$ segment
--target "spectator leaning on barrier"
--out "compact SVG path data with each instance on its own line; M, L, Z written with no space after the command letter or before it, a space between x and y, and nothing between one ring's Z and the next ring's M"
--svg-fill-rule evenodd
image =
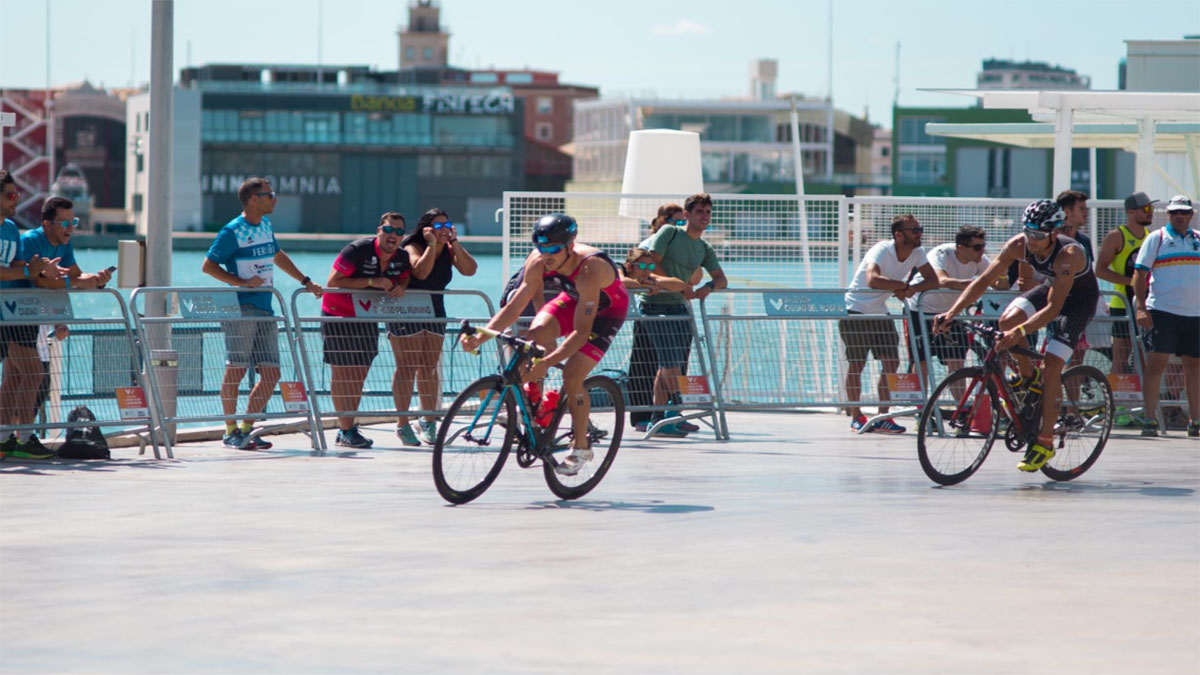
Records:
M28 404L36 394L42 371L36 348L38 325L0 325L0 360L3 364L3 377L0 381L0 426L33 424L33 406ZM30 277L61 278L67 271L58 265L60 259L48 259L36 254L31 256L24 256L20 230L10 218L15 214L20 194L12 177L7 171L0 171L0 290L13 290L31 287ZM14 457L39 459L52 457L53 453L44 448L30 430L15 431L0 444L0 453Z
M406 225L403 216L396 212L387 212L381 216L376 236L358 239L345 246L334 261L327 285L331 288L354 290L382 290L392 297L401 297L410 281L411 268L408 254L400 247ZM323 342L324 362L331 366L331 393L336 411L357 411L368 371L378 353L379 331L377 322L341 321L322 321L321 328ZM351 293L324 293L322 299L322 316L351 318L356 316L356 307ZM338 417L339 430L335 442L339 447L368 448L374 443L361 434L353 416Z
M929 264L926 253L921 244L923 228L912 213L895 216L891 223L891 239L880 241L869 249L856 271L845 298L848 315L883 315L877 319L842 319L838 325L839 334L845 346L847 365L845 384L847 398L856 404L849 407L852 430L859 431L866 425L867 419L857 404L861 391L861 374L871 353L882 362L882 370L877 391L882 402L889 398L886 374L897 373L899 358L898 346L899 336L892 318L887 317L887 301L890 294L903 302L923 291L938 288L938 275ZM876 423L866 431L898 434L907 431L889 418ZM922 280L914 285L908 281L914 270L921 272ZM881 404L878 411L884 415L890 407Z
M1182 358L1189 412L1188 437L1200 437L1200 232L1189 227L1194 214L1194 208L1190 197L1177 194L1167 205L1169 224L1147 235L1137 256L1133 278L1138 324L1147 334L1148 349L1143 390L1146 420L1142 430L1145 436L1157 436L1157 412L1162 374L1172 353Z
M1102 242L1095 269L1096 276L1115 285L1117 293L1109 301L1109 312L1111 316L1127 317L1128 299L1133 299L1132 278L1136 259L1153 219L1155 200L1151 200L1144 192L1136 192L1124 200L1127 222L1107 234ZM1129 326L1124 321L1113 323L1112 373L1119 374L1131 372L1129 361L1132 348Z
M237 192L244 211L220 230L203 263L202 271L223 283L242 288L272 288L276 264L318 298L323 289L301 273L287 254L278 246L270 220L266 216L274 211L277 199L269 181L254 176L244 181ZM256 366L259 378L249 396L246 414L253 415L263 412L280 378L278 337L278 324L273 320L253 320L274 316L271 292L238 292L242 315L249 321L225 323L227 362L220 395L226 422L226 433L223 440L225 446L242 449L267 449L273 444L260 439L251 439L254 419L244 419L239 429L235 418L239 385L248 368Z
M968 348L967 330L960 324L953 324L948 332L934 335L931 330L933 317L948 310L954 303L956 296L950 293L930 293L921 299L912 294L906 301L915 350L910 343L910 360L920 368L923 379L928 377L928 359L922 334L928 332L930 347L934 355L952 372L963 366ZM962 290L992 262L984 253L986 246L986 233L981 227L963 226L956 233L954 242L939 245L928 252L929 265L936 274L941 289ZM919 271L910 283L918 287L924 280ZM919 300L926 320L921 323L917 313ZM1006 280L1002 276L995 281L998 287L1007 288Z
M671 277L688 283L688 289L682 293L667 290L641 299L640 308L642 316L683 317L678 319L646 322L658 367L654 384L653 402L655 406L667 406L669 397L678 393L679 381L688 361L695 328L687 305L692 298L703 300L713 291L727 287L727 280L713 247L702 238L711 220L714 204L707 193L696 193L685 200L683 214L687 222L683 228L677 224L664 224L648 243L660 276ZM669 435L679 435L688 429L697 429L694 425L684 427L677 423L664 426L659 432ZM702 267L712 280L693 290L691 280ZM666 412L665 417L679 416L677 412Z
M419 445L421 441L431 446L436 442L437 427L433 416L427 416L417 422L417 437L404 414L409 408L415 379L421 407L427 411L439 408L440 390L438 366L442 353L446 324L440 321L388 323L388 335L397 365L392 384L393 395L399 413L397 435L405 445ZM408 289L439 292L447 288L456 270L464 276L474 276L478 264L458 239L454 224L443 209L433 208L422 214L413 233L405 238L402 245L412 263L413 273ZM429 296L435 317L446 318L445 299L440 292Z

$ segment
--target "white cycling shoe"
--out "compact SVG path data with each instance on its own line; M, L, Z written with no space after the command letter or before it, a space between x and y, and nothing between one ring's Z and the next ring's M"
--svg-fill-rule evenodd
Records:
M570 453L555 467L555 471L561 475L570 476L576 475L586 463L592 461L594 454L590 448L583 449L572 449Z

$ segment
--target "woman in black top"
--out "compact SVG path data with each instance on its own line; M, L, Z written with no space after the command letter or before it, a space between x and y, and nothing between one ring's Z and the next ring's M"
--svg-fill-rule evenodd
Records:
M446 326L444 322L403 322L388 324L388 338L394 352L397 366L393 381L393 393L400 414L397 434L406 445L418 445L406 415L411 398L415 379L422 410L435 410L439 407L440 389L438 366L442 352ZM413 233L405 238L401 245L407 251L412 267L412 276L408 290L442 291L446 289L456 270L466 276L474 276L478 264L458 240L453 224L444 210L433 207L421 216ZM417 422L417 436L428 445L435 445L436 427L432 414ZM432 294L430 298L435 317L447 317L442 294Z

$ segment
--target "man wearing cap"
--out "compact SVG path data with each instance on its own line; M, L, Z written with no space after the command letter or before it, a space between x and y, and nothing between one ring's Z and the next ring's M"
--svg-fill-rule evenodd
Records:
M1109 312L1111 316L1120 317L1128 316L1126 299L1133 297L1132 278L1136 259L1153 218L1155 200L1151 200L1144 192L1135 192L1124 200L1127 222L1107 234L1103 240L1097 259L1096 276L1115 285L1118 293L1109 301ZM1123 321L1113 324L1112 373L1117 374L1131 372L1128 361L1131 351L1131 336L1128 324Z
M1146 421L1143 427L1143 436L1157 436L1158 426L1157 417L1162 375L1172 353L1182 358L1189 412L1188 437L1200 437L1200 307L1200 233L1189 227L1194 214L1192 199L1178 194L1167 205L1169 224L1147 235L1136 259L1132 283L1136 299L1138 325L1147 333L1147 354L1144 387Z

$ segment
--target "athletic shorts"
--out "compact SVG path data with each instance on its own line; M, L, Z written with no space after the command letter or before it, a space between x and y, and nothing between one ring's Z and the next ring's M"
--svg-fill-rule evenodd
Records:
M18 325L0 324L0 362L7 357L9 344L15 344L32 349L36 349L39 326L35 325Z
M1068 295L1062 309L1062 313L1047 326L1048 332L1046 353L1054 355L1068 363L1074 351L1094 315L1099 296L1098 291ZM1042 284L1022 294L1010 303L1009 308L1016 307L1022 310L1028 318L1047 306L1050 285Z
M341 366L370 366L378 352L379 328L376 322L340 321L336 320L321 323L321 332L323 340L323 360L325 364ZM332 316L322 311L322 316Z
M853 362L864 362L872 352L878 360L899 360L898 348L899 338L893 319L889 318L862 318L860 319L841 319L838 323L839 334L846 348L846 360ZM858 311L848 310L849 315L862 315Z
M1189 317L1150 308L1149 312L1154 326L1146 332L1146 343L1148 351L1188 357L1200 358L1200 317Z
M958 321L951 323L948 332L940 334L932 334L932 318L927 319L923 322L918 320L918 313L908 309L913 341L915 345L915 354L911 342L909 347L910 359L914 361L923 362L927 360L923 333L929 333L930 347L934 355L944 364L949 360L963 361L966 357L969 343L966 330L962 323Z
M598 363L611 345L624 322L624 317L603 316L603 312L594 319L592 329L587 343L578 351ZM561 335L565 336L574 331L574 317L577 301L564 292L552 301L545 304L538 314L548 314L557 320Z
M253 305L243 304L241 308L242 316L248 320L232 322L222 322L227 352L226 365L236 367L279 366L279 340L280 324L274 317L273 312Z
M643 317L680 317L676 318L653 319L641 322L655 352L655 358L658 368L683 370L688 362L694 335L694 324L686 305L675 303L651 303L643 301L640 308Z
M387 331L390 336L403 337L425 332L437 335L446 335L446 322L433 322L402 321L404 322L387 322ZM445 318L446 314L443 304L440 308L435 302L434 307L435 316L439 318Z

